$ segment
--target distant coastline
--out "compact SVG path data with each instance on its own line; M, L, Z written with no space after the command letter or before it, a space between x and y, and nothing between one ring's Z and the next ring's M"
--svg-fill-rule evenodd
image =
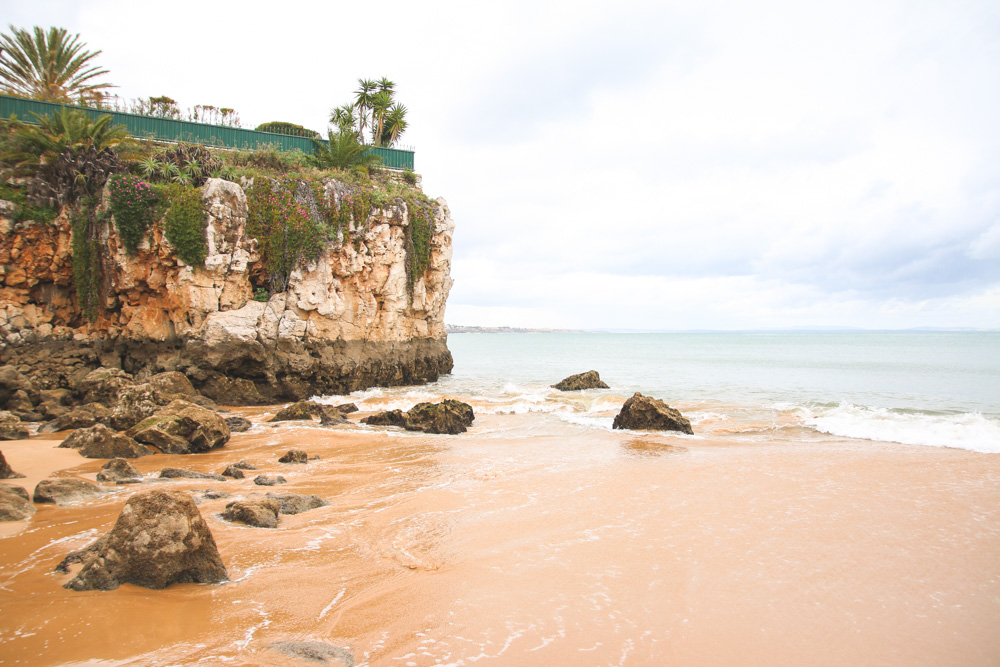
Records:
M470 326L445 324L445 333L530 333L534 334L549 333L575 333L624 334L628 333L645 334L776 334L809 333L999 333L1000 329L985 329L966 327L918 327L903 329L870 329L846 327L800 327L781 329L697 329L681 330L613 329L570 329L524 328L501 326Z
M579 330L561 329L529 328L502 327L468 326L445 324L445 331L447 334L458 333L587 333L584 331Z

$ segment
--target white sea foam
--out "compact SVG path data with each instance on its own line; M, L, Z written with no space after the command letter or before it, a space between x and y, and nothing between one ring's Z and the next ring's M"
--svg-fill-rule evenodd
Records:
M843 403L836 407L814 411L812 416L805 418L803 423L821 432L840 436L913 445L918 445L959 448L982 453L1000 453L1000 422L986 417L979 413L968 413L948 415L896 411L884 408L859 406L848 403Z

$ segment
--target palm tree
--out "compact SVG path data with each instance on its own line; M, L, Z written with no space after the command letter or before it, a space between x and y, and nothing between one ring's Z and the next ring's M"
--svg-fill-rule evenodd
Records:
M372 98L371 104L372 112L372 127L373 139L372 143L377 146L383 145L383 134L384 122L392 104L392 97L390 92L382 90L376 93Z
M371 80L358 79L359 88L355 93L355 101L353 106L357 108L359 116L358 139L362 144L364 140L363 132L367 122L367 110L370 109L374 94L377 88L377 83Z
M11 34L0 35L0 80L5 87L14 94L51 102L69 102L100 97L102 89L113 87L109 84L93 81L108 72L90 64L101 53L83 50L84 44L79 41L79 35L69 36L65 29L52 27L46 32L40 27L34 27L33 34L10 25Z
M329 122L335 126L342 132L348 132L353 131L355 119L354 114L354 105L346 104L332 110Z
M400 103L396 103L390 109L385 119L385 126L384 130L388 137L385 145L391 147L405 131L407 127L407 122L405 118L408 109Z
M382 158L367 151L365 147L359 143L356 136L351 131L342 131L335 134L331 130L328 134L328 142L325 143L317 139L312 139L314 146L314 153L309 158L310 162L318 168L323 169L337 168L348 170L358 167L368 168L376 165Z

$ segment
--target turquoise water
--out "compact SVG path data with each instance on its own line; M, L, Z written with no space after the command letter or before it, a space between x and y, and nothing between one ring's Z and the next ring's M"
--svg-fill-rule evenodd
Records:
M695 419L709 415L732 417L738 413L779 423L782 415L792 415L796 424L834 435L907 444L955 447L1000 454L1000 333L796 333L554 334L451 334L448 343L455 360L454 373L437 384L438 391L502 403L512 411L549 411L563 413L568 409L563 396L547 387L570 374L595 369L612 389L590 391L591 404L570 406L583 417L594 416L593 425L610 427L609 409L623 396L639 391L693 411Z

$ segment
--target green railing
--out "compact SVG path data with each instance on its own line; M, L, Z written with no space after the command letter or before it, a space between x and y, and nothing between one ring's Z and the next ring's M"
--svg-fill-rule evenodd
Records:
M123 125L132 137L172 142L182 141L223 148L248 150L271 145L282 150L298 150L311 155L314 148L312 140L302 137L187 121L152 117L117 111L108 111L73 105L64 106L82 111L96 120L100 115L110 115L114 124ZM32 123L36 122L31 113L41 116L55 114L62 105L40 101L0 95L0 118L7 119L16 116L19 120ZM414 151L408 150L374 147L367 149L380 156L382 166L393 169L414 170Z

